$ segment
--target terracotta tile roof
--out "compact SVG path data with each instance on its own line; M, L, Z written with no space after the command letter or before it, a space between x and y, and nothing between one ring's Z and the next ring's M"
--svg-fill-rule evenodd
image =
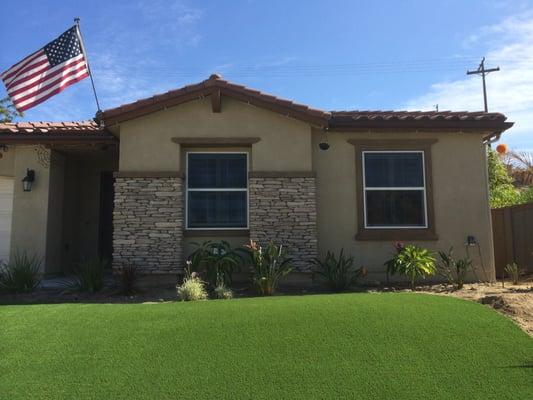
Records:
M95 122L91 120L85 121L59 122L28 122L6 123L0 123L0 133L34 134L88 134L93 135L104 134L108 134L103 128L98 126Z
M343 120L363 120L367 121L378 120L392 120L403 121L410 120L453 121L506 121L506 115L499 113L474 112L462 111L361 111L355 110L353 111L331 111L332 119Z
M506 122L507 118L504 114L495 113L457 111L336 111L332 111L328 127L334 130L351 131L358 129L388 128L392 130L398 129L451 130L472 131L487 130L486 140L496 136L513 126L513 122Z
M226 81L216 74L212 74L208 79L196 84L189 85L144 99L103 111L102 118L107 125L133 118L188 101L210 95L217 91L224 95L245 101L260 107L266 108L294 118L320 125L326 125L331 116L329 112L317 109L301 104L274 96L240 85Z
M218 75L214 74L204 81L107 110L98 117L108 126L193 100L210 96L213 101L222 95L227 96L297 119L319 126L334 130L349 131L360 129L386 128L397 129L434 129L487 130L489 137L497 135L514 125L506 120L506 116L500 113L456 111L329 111L321 110L280 98L224 80ZM36 138L41 136L67 137L98 136L111 139L115 139L106 129L99 126L93 121L81 121L77 122L34 122L0 123L0 137L7 138L6 134L31 135Z
M118 141L108 130L103 127L98 126L94 121L89 120L87 121L57 122L28 122L6 123L0 123L0 144L38 144L53 143L76 144L88 143L92 144L96 143L109 144L117 143Z

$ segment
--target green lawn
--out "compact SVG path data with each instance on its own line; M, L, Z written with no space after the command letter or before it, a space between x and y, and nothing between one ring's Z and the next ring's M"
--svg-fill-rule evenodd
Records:
M276 297L190 303L142 304L78 304L15 306L0 306L0 399L341 399L533 399L533 341L509 320L484 306L451 298L406 293L392 294L358 294Z

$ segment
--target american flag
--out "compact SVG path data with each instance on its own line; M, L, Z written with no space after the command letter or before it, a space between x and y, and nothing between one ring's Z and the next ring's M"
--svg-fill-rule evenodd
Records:
M25 58L4 72L0 76L6 87L9 96L18 111L25 111L37 105L60 92L69 86L89 76L89 70L82 49L81 41L78 32L77 26L74 26L39 50Z

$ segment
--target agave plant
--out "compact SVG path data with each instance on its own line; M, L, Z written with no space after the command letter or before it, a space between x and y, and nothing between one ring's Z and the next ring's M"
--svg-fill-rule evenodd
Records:
M414 291L416 279L420 277L424 278L435 274L436 272L435 259L429 250L413 245L404 245L401 249L397 249L397 254L390 260L385 263L391 274L396 274L396 273L407 276L410 281L411 287Z
M249 245L245 246L246 250L250 255L252 266L252 282L258 291L260 295L268 296L273 295L277 288L280 279L292 271L292 259L287 256L286 249L281 245L277 245L270 241L264 248L260 246L254 241L250 241Z
M324 260L316 259L312 260L315 267L313 271L313 277L325 282L329 289L333 291L343 291L348 289L356 283L358 278L365 274L365 270L361 268L357 269L353 268L354 260L352 256L346 256L342 248L338 257L332 252L328 251Z

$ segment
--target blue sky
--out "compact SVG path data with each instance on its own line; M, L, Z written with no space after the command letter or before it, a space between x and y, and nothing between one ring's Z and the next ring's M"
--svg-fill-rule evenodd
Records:
M516 125L504 141L516 149L533 149L533 1L501 0L388 1L212 1L160 0L102 1L18 1L1 24L2 49L0 53L0 72L53 39L73 24L73 16L79 16L98 94L104 109L205 79L213 72L221 73L226 79L319 108L330 110L353 109L431 109L438 103L441 110L479 110L483 107L480 78L465 75L466 69L475 69L481 57L486 56L488 66L500 66L502 71L488 76L489 109L506 113ZM74 120L92 118L96 110L89 80L86 79L26 113L23 120ZM0 97L6 95L2 86Z

